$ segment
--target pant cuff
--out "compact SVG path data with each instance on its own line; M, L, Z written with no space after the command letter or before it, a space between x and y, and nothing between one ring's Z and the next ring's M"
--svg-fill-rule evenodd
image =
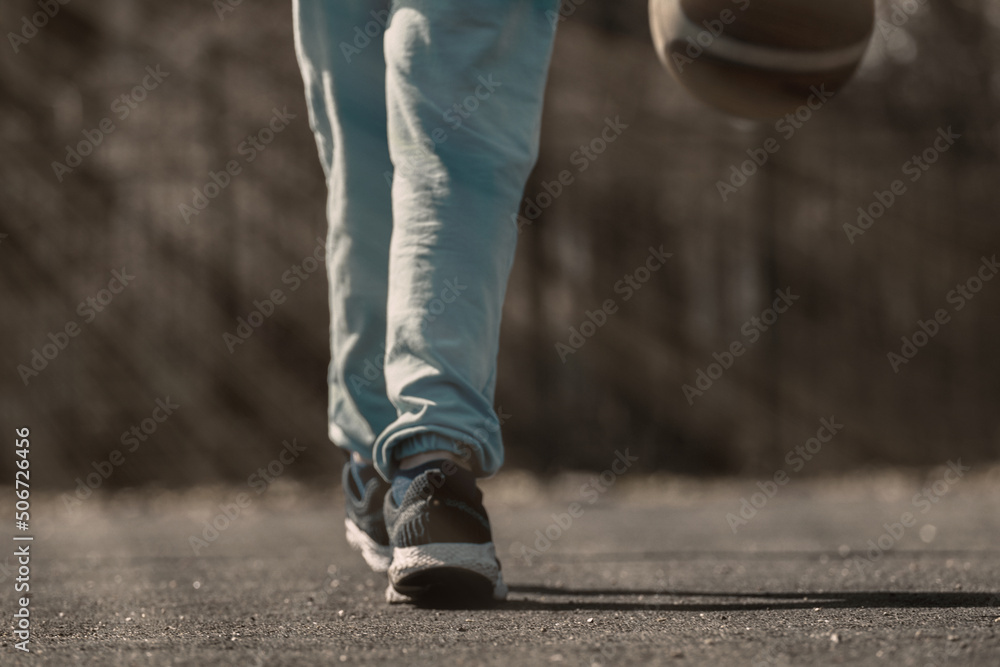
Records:
M421 432L406 437L391 447L391 452L385 461L376 461L376 463L384 463L386 477L390 479L398 468L401 460L407 457L431 451L447 451L457 456L473 468L477 467L474 448L469 444L449 436L434 432Z

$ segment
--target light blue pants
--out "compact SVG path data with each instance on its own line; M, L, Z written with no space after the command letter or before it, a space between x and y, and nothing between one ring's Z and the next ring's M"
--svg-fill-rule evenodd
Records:
M394 0L294 0L296 44L311 120L329 189L327 256L331 317L331 363L329 369L329 436L335 444L374 460L380 473L389 479L403 456L443 449L467 456L478 475L493 474L503 462L502 439L493 406L501 311L517 239L516 214L530 170L537 158L542 101L560 0Z

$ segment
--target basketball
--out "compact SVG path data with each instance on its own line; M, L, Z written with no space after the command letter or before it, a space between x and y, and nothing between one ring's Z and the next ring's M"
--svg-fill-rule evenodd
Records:
M874 27L874 0L834 0L827 2L816 0L649 0L651 34L658 56L673 77L696 98L725 112L741 117L761 120L782 117L804 104L821 104L838 92L852 75L863 57Z

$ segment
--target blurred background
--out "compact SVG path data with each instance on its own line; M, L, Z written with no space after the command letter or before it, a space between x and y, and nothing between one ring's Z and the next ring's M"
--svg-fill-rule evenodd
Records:
M889 2L879 2L880 25L853 83L786 139L772 124L735 120L697 103L669 78L652 51L645 0L580 0L559 27L543 125L541 157L528 185L518 252L506 304L496 404L512 465L541 472L608 467L616 450L628 447L642 469L706 475L770 475L829 418L845 426L804 471L811 474L865 467L995 461L1000 449L1000 280L986 283L959 311L947 296L1000 250L997 191L1000 180L1000 4L986 0L896 1L914 11L895 27ZM324 230L324 181L306 115L287 2L80 0L64 5L34 33L23 21L41 10L39 0L4 0L0 13L7 43L0 47L0 355L0 424L32 428L34 484L70 489L119 451L106 488L244 480L294 438L308 450L288 474L323 484L338 477L341 457L326 439L327 288L323 271L309 261ZM962 137L863 234L850 242L844 228L901 174L902 165L949 127ZM780 288L800 298L699 396L683 392L734 342L748 343L743 324L768 309ZM717 184L772 136L782 148L724 202ZM951 319L896 373L887 357L941 308ZM609 297L620 307L565 363L556 348ZM673 256L626 302L614 287L660 245ZM628 126L582 173L572 163L573 153L599 135L609 117ZM223 338L276 288L287 298L239 345ZM271 122L276 109L294 115L253 157L245 141ZM199 211L195 198L232 159L242 168L229 179ZM567 168L575 177L557 198L538 197ZM67 156L67 146L95 143L87 155ZM3 456L0 465L6 480L13 459Z

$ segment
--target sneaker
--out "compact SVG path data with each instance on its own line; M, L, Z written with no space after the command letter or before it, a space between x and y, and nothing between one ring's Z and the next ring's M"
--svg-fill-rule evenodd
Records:
M351 547L359 551L374 572L387 572L392 558L392 549L390 545L384 519L383 504L390 487L377 473L362 483L363 476L355 473L350 460L343 466L342 483L345 495L345 524L347 540Z
M453 603L479 603L505 599L507 591L493 544L490 524L473 474L449 460L430 462L414 469L412 482L404 478L394 480L392 492L385 495L384 515L393 552L386 595L388 602Z

